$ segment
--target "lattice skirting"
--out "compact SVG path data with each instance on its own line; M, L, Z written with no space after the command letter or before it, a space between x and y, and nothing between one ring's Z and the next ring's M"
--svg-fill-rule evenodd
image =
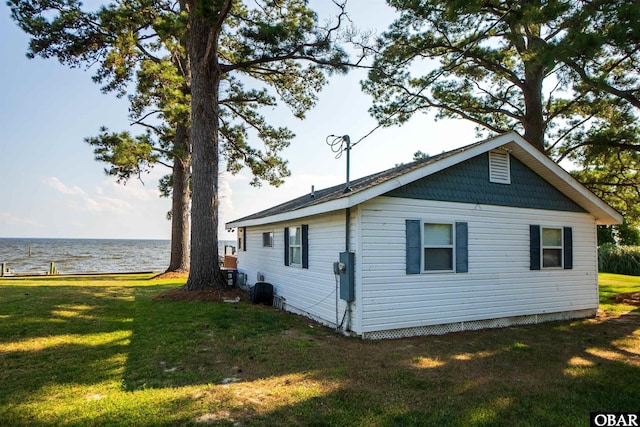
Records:
M286 311L286 300L283 296L274 295L273 302L273 306L278 309L281 310Z
M597 309L588 309L586 310L581 310L553 313L548 313L492 319L450 323L446 324L387 330L367 332L362 334L362 338L374 340L379 339L392 339L425 335L439 335L456 332L494 328L500 328L512 326L536 324L546 322L592 317L596 315Z

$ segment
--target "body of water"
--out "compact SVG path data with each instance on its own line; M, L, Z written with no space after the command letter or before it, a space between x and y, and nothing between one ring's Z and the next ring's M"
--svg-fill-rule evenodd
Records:
M112 272L164 271L168 267L170 258L170 240L130 240L108 239L69 239L1 238L0 243L0 263L5 263L11 271L18 273L42 274L48 272L50 263L54 262L56 267L61 274L77 273Z
M56 239L22 238L0 238L0 263L5 263L10 270L18 274L43 274L49 271L50 263L54 262L59 274L88 273L135 272L149 271L164 272L170 263L170 241L166 240L92 239ZM233 242L220 241L220 253L223 253L225 244L233 244Z

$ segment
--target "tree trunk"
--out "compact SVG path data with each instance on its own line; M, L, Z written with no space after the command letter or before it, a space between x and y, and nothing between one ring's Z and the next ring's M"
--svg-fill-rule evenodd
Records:
M549 49L541 36L541 29L539 23L530 23L526 32L526 51L521 55L524 62L524 83L523 92L525 107L525 114L522 122L524 129L524 138L540 151L546 154L544 139L547 125L544 118L542 94L542 87L545 76L545 71L547 66L553 67L553 60L550 64L545 52ZM523 9L527 5L533 10L540 10L543 3L539 0L525 0L522 5Z
M542 95L542 85L544 77L544 70L542 66L529 66L525 63L525 86L523 92L525 104L525 114L522 122L524 129L524 138L543 153L546 153L545 149L544 140L546 125L543 114Z
M189 12L190 36L190 46L189 51L191 75L191 112L192 178L191 243L191 260L188 280L184 287L188 290L202 290L209 286L224 286L225 282L218 263L218 238L217 234L218 218L218 99L221 74L217 58L217 39L211 26L201 12L206 9L193 0Z
M174 158L173 171L171 233L171 259L167 272L184 272L189 271L189 209L190 193L189 182L190 178L189 171L189 167L191 159L188 130L185 124L180 123L176 127L176 135L174 143L174 151L176 154Z

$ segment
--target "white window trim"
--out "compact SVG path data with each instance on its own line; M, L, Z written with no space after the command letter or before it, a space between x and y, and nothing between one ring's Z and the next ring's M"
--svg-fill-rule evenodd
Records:
M302 241L302 225L295 226L290 226L289 229L289 266L298 267L302 267L302 250L303 246ZM300 245L291 244L291 228L297 231L299 230L300 240ZM293 248L299 248L300 254L300 262L298 263L294 262L293 257Z
M563 227L559 226L546 226L540 225L540 268L544 270L560 270L564 269L564 255L565 247ZM544 267L544 249L560 249L560 266ZM550 230L548 229L559 230L560 232L561 242L561 246L545 246L543 237L545 229Z
M421 220L421 242L422 246L421 255L421 274L431 274L452 273L456 273L456 249L455 245L456 239L456 229L455 222L451 222L450 220L440 221L436 219L432 219L428 220ZM452 269L448 270L426 270L425 261L425 249L429 248L450 248L452 252ZM424 229L426 224L447 225L451 226L451 233L452 241L451 245L446 246L440 245L426 245L425 242Z

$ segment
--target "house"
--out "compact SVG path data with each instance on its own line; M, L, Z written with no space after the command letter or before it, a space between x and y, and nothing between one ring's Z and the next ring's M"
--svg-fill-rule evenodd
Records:
M227 229L238 229L238 270L246 274L248 284L267 282L273 285L276 305L354 335L369 339L392 338L533 323L594 316L598 306L597 224L621 224L621 215L576 181L573 177L513 131L429 158L354 180L345 192L345 184L317 191L226 224Z

